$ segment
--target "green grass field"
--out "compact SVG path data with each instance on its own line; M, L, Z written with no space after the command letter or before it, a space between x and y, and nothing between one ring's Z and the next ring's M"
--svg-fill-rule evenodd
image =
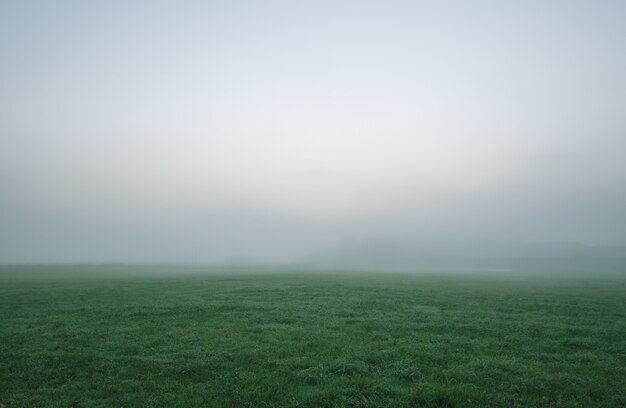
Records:
M275 273L204 273L188 268L164 267L56 267L0 267L0 402L2 407L366 407L516 407L551 406L574 407L626 407L626 279L617 277L603 279L527 277L456 274Z

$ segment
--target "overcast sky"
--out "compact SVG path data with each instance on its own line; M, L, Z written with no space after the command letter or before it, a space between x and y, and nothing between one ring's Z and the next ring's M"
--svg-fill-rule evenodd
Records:
M536 242L577 241L589 244L625 244L626 234L626 1L321 1L162 2L154 1L6 1L0 2L0 262L87 262L91 261L190 262L196 253L201 263L236 260L285 261L334 248L349 237L386 238L419 242Z

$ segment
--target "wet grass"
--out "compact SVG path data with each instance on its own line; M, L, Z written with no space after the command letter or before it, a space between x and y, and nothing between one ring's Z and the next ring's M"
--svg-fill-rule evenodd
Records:
M471 275L314 273L202 274L184 268L106 267L0 267L0 403L7 407L349 407L409 406L439 407L626 406L626 280L615 277L608 279L561 279Z

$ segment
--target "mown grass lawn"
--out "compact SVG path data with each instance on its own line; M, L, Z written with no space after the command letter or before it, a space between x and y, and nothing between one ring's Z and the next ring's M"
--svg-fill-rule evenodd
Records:
M0 267L0 403L7 407L347 407L412 406L439 407L626 406L626 279L536 278L458 274L263 273L202 273L174 267L134 267L56 267Z

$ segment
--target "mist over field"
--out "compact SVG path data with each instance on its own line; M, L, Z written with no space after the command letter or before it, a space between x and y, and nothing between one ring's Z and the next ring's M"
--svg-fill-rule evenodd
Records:
M155 408L587 407L626 408L626 0L472 0L164 1L0 0L0 408L150 407Z
M214 3L210 2L3 2L0 12L0 263L106 263L293 264L376 268L448 265L512 265L511 259L598 259L609 263L626 257L626 48L626 3L618 1L472 2L351 1Z

